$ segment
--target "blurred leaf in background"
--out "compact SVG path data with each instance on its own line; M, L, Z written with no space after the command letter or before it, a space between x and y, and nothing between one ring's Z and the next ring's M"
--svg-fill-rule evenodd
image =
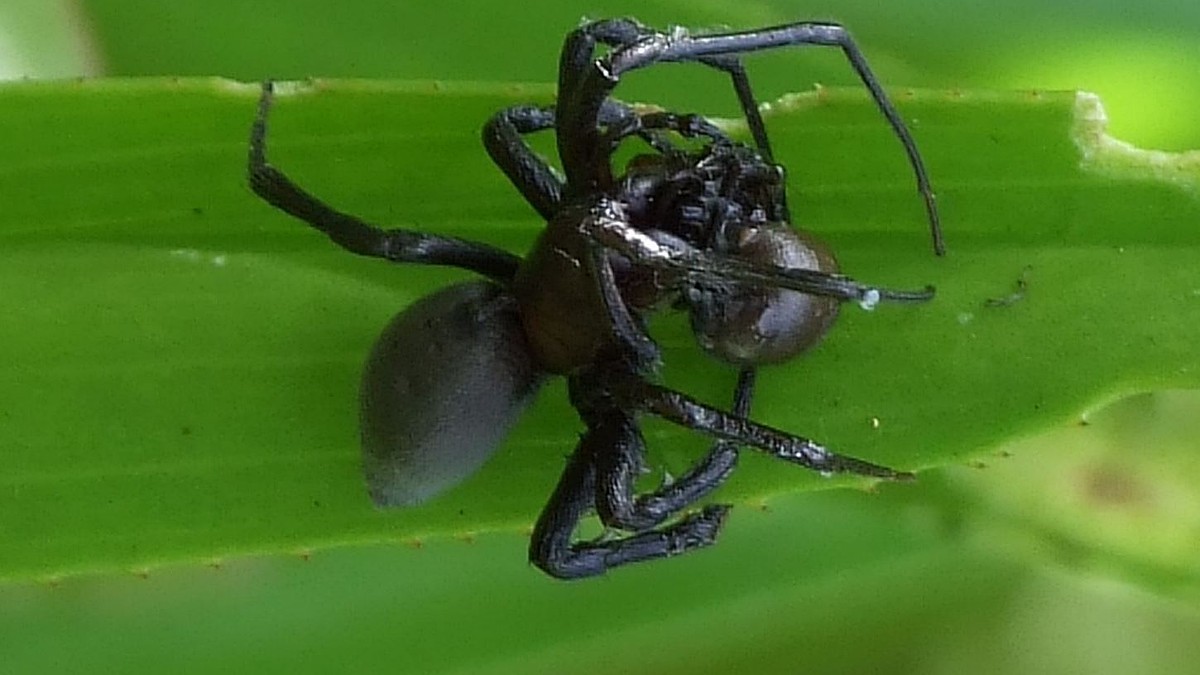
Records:
M45 78L56 78L100 75L102 71L91 18L78 3L64 0L6 0L0 7L0 80L28 77Z
M563 33L585 17L632 15L653 26L680 25L698 29L768 25L805 19L842 21L854 31L884 83L925 88L1087 90L1101 93L1113 118L1113 134L1144 147L1181 151L1200 147L1200 126L1192 122L1200 105L1200 77L1193 65L1200 62L1200 7L1188 0L1152 0L1133 7L1123 2L1009 0L987 3L940 0L880 4L866 0L756 0L752 2L720 2L599 0L583 3L535 2L501 8L489 0L449 0L433 8L418 2L275 0L164 4L155 0L86 0L82 4L101 42L109 75L221 75L238 79L329 77L410 78L487 81L553 82ZM809 88L812 83L856 84L841 55L827 50L811 49L802 57L755 58L755 79L770 96ZM622 87L628 98L659 100L663 92L680 97L680 108L713 103L710 79L683 68Z

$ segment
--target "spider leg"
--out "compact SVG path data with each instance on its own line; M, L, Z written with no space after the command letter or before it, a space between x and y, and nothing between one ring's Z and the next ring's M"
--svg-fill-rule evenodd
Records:
M627 439L621 435L629 428L628 414L616 409L602 411L581 411L588 423L588 429L568 463L551 497L535 525L529 551L530 561L552 576L562 579L573 579L603 574L608 569L629 563L678 555L713 543L728 511L728 506L711 505L661 529L642 532L622 539L572 542L578 523L595 506L596 460ZM573 388L581 386L577 380L571 380Z
M645 531L657 526L680 511L702 499L722 484L733 473L738 457L737 443L725 440L715 441L707 455L674 481L651 493L635 496L634 483L642 465L643 455L642 438L631 419L626 435L627 442L612 444L613 451L599 454L596 461L597 480L596 507L602 522L609 526L632 531ZM735 393L733 415L745 418L748 414L756 370L747 368L741 371Z
M704 117L693 114L680 114L667 111L660 111L632 115L617 123L608 125L602 137L602 141L607 147L610 154L614 151L621 141L632 135L639 135L644 138L660 152L664 154L676 150L672 145L661 146L655 143L662 138L649 135L655 131L672 131L686 138L705 137L714 142L732 143L730 137Z
M801 45L835 46L840 48L904 147L915 175L918 189L925 203L935 250L940 255L945 252L935 199L923 161L906 126L879 83L857 45L843 26L830 23L800 22L749 31L695 36L658 34L618 47L598 60L579 85L586 97L586 102L580 104L583 109L593 108L596 101L606 98L624 73L659 62L680 61L697 61L779 47Z
M617 84L616 80L596 82L593 76L597 64L594 55L597 43L616 48L631 47L648 38L671 39L669 35L643 25L631 19L619 18L588 23L571 32L565 40L560 60L557 112L561 121L558 133L558 147L570 186L585 192L594 186L610 184L612 176L598 138L602 107ZM694 59L729 74L759 153L770 162L772 154L762 117L745 71L738 59L728 54Z
M768 163L774 164L774 157L761 112L744 67L739 58L731 56L701 58L705 64L724 70L730 75L733 86L759 155ZM787 194L784 190L780 195L776 211L770 214L771 218L780 222L791 223L790 210L787 203Z
M557 110L561 119L565 119L564 97L573 98L590 70L594 67L594 54L597 43L612 46L630 44L658 32L629 18L614 18L587 23L572 31L566 36L560 56L558 85L559 99ZM598 118L600 103L607 95L597 98L595 109L591 111L590 123L594 126ZM590 119L577 119L572 116L571 123L587 123Z
M811 440L784 432L709 406L680 392L650 383L633 373L611 371L603 385L618 403L631 409L644 411L685 427L754 448L774 457L823 473L848 473L881 478L902 480L914 478L912 474L851 457L838 455Z
M553 108L519 104L496 113L483 127L482 134L484 146L495 164L499 167L544 220L552 219L562 199L563 183L557 172L532 150L521 136L554 127L555 117Z
M760 156L769 163L774 163L773 154L758 103L754 94L744 67L739 58L730 56L701 59L703 63L725 71L729 74L742 111Z
M526 143L522 136L555 127L555 108L519 104L498 112L482 128L482 139L489 156L544 220L551 220L561 204L564 185L560 174ZM639 114L626 104L614 100L604 101L599 114L599 122L616 130L610 137L611 148L630 135L639 135L658 151L665 154L675 148L663 138L652 134L652 130L673 129L682 134L728 137L705 120L693 120L691 116L678 116L682 119L661 119L665 113ZM651 117L650 121L643 123L642 117Z
M618 439L609 442L610 451L596 454L594 470L600 474L594 501L603 522L611 526L634 531L649 530L674 514L699 500L724 482L735 468L738 454L738 443L725 440L716 442L706 457L673 483L647 495L635 497L634 483L642 465L644 442L632 419L625 418L608 424L620 428ZM592 247L589 261L616 338L634 372L640 373L656 367L659 354L657 346L621 298L607 251L600 247ZM743 418L748 415L755 376L754 369L743 369L735 393L734 414ZM589 392L605 390L583 374L572 381L573 404L583 413L599 406L586 398ZM617 366L615 370L626 371L629 367Z
M701 281L719 279L787 289L844 300L856 300L869 309L880 300L907 301L926 301L933 297L934 290L931 286L919 291L898 291L863 285L847 277L806 269L763 266L726 256L716 255L706 251L673 247L659 242L647 233L632 227L622 213L620 204L602 199L580 223L580 232L597 246L619 253L637 265L674 273L683 281ZM611 292L604 292L604 298L615 323L621 322L619 303L610 299ZM600 287L603 292L608 282L600 278Z
M661 355L658 346L648 334L644 325L626 304L620 293L609 252L598 246L592 246L588 252L588 268L600 292L601 300L609 318L616 344L624 357L637 372L647 372L656 370L661 362Z
M346 250L362 255L382 258L397 262L410 262L458 267L479 273L503 284L511 283L521 259L507 252L484 244L451 237L435 235L400 229L385 230L330 207L300 187L266 160L266 144L268 117L273 95L272 83L268 80L264 85L251 133L248 163L248 178L251 189L260 197L277 208L310 224Z

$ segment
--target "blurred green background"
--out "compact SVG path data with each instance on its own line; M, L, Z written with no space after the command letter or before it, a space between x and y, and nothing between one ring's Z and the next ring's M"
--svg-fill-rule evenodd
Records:
M966 467L923 474L918 489L884 485L876 495L846 491L798 494L772 499L761 512L741 507L720 545L729 555L690 557L570 587L552 583L523 566L524 534L488 534L472 539L319 551L307 556L228 560L215 567L154 569L148 576L114 575L0 586L0 660L10 672L255 671L545 672L580 671L728 672L732 670L842 672L1193 672L1200 659L1200 540L1196 484L1174 479L1196 475L1199 396L1168 391L1129 399L1091 417L1088 427L1067 429L1002 450L1016 459L983 470ZM318 76L552 82L562 34L582 18L632 14L653 25L748 27L804 18L840 20L852 28L881 78L890 85L966 89L1085 89L1100 93L1112 118L1111 133L1143 147L1178 150L1200 147L1200 126L1193 122L1200 94L1200 5L1182 0L1127 6L1089 2L948 2L775 2L521 3L518 7L483 1L428 3L285 1L169 3L146 0L59 2L8 0L0 7L0 73L6 76L217 75L246 80ZM787 69L765 64L760 86L768 96L822 84L853 83L839 55L811 50ZM711 94L695 74L638 77L627 94L684 107ZM1068 478L1081 466L1100 467L1088 476L1094 499L1082 509L1060 509ZM1174 528L1140 518L1137 506L1147 484L1173 514ZM778 547L746 569L766 540ZM1102 469L1120 466L1117 479Z

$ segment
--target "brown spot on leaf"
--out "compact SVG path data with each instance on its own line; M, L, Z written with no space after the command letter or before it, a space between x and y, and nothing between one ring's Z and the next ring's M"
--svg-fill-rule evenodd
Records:
M1086 469L1083 474L1082 487L1085 498L1089 501L1103 506L1122 507L1146 504L1151 501L1151 491L1125 468L1112 465L1097 465Z

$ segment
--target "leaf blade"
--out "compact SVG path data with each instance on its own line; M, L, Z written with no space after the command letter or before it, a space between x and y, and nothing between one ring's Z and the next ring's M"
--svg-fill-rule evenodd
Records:
M478 476L425 508L381 513L369 508L358 472L354 400L359 363L390 313L459 274L354 259L303 226L257 202L243 186L245 143L257 88L216 80L112 80L4 86L0 146L13 149L0 163L0 241L8 251L0 279L0 314L12 318L0 341L16 366L3 395L8 468L0 483L0 512L6 514L0 578L23 578L255 552L523 527L536 515L575 439L577 424L559 384L551 386L494 460ZM937 283L941 294L931 305L848 312L823 346L796 363L767 372L755 417L822 441L839 451L906 468L940 466L1071 417L1101 400L1143 389L1198 385L1186 326L1195 325L1200 284L1194 196L1141 178L1114 180L1081 172L1069 135L1073 95L908 95L899 104L913 118L945 210L950 258L933 261L903 154L862 93L829 90L769 119L781 159L789 164L802 222L831 241L849 275L897 287ZM478 148L477 127L503 105L551 96L543 86L330 82L282 99L272 125L272 160L333 205L383 223L475 237L520 252L540 225ZM668 382L717 403L728 397L730 374L698 358L682 323L669 319L656 328L668 352ZM723 497L746 502L775 492L843 484L749 456ZM656 459L675 469L703 448L703 441L662 425L648 426ZM1005 295L1024 268L1031 267L1028 297L1011 307L983 309L985 298ZM1127 226L1147 203L1156 217L1147 227Z

